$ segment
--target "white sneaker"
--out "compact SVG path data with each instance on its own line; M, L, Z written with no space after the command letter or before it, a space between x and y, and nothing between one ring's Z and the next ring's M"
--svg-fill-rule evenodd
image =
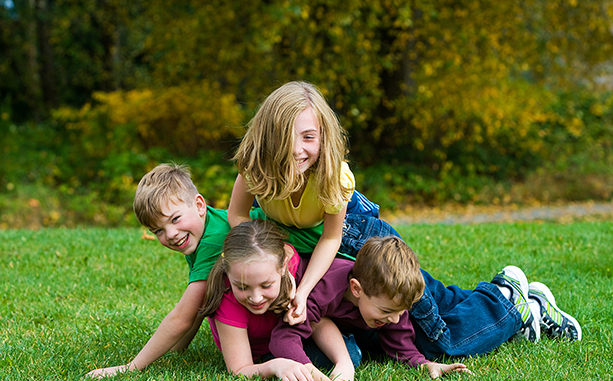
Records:
M529 291L529 287L527 279L525 275L521 269L515 266L507 266L492 279L491 283L501 286L505 286L511 290L511 295L510 300L515 306L521 315L523 323L519 331L519 334L532 342L538 342L540 338L540 312L537 303L529 303L528 295Z
M566 339L572 341L576 340L580 341L582 337L582 330L577 320L570 315L558 308L553 295L547 286L539 282L533 282L529 284L529 298L537 301L540 307L540 312L541 316L540 323L541 329L548 337Z

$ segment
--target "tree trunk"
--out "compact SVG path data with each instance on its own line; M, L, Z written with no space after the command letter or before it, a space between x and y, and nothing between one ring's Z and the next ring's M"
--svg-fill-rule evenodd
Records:
M40 56L39 75L42 87L42 98L46 111L52 108L57 107L59 103L55 80L56 75L54 68L53 50L50 41L50 36L49 32L50 26L50 13L48 9L48 0L36 0L37 4L36 11L36 23L38 31L38 41L40 49Z
M31 113L30 117L36 121L40 121L42 113L41 90L38 66L37 31L36 12L36 0L28 0L24 14L25 38L25 52L26 58L24 72L25 75L24 80L26 99Z

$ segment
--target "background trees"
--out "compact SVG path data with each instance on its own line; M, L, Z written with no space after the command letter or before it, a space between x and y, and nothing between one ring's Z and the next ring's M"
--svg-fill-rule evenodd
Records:
M44 132L74 143L75 163L91 156L90 176L55 174L57 185L75 177L81 183L117 181L100 175L101 171L139 176L151 161L177 157L196 161L202 150L219 150L218 156L226 158L261 99L287 80L302 79L319 85L351 135L351 159L366 188L376 193L380 184L387 185L385 198L410 196L413 201L459 200L469 202L483 200L480 189L489 181L524 181L545 165L552 165L552 173L570 178L589 170L587 163L610 163L612 102L607 93L610 87L613 7L608 1L576 0L501 2L474 0L273 1L169 0L135 1L13 0L0 4L0 105L6 138L18 139L7 132L12 122L20 126L20 135L34 132L31 121L45 122ZM0 185L15 181L15 175L4 170ZM51 147L59 163L68 158ZM573 168L567 162L578 155L582 157ZM373 165L379 168L375 173L367 172ZM609 197L608 189L597 197ZM148 159L135 160L139 153Z

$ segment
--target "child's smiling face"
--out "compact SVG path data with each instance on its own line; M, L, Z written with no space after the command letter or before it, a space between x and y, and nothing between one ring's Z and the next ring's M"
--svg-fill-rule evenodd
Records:
M299 114L296 119L294 124L295 134L295 139L293 152L297 167L300 173L306 172L318 159L320 147L320 128L316 117L311 107L308 107Z
M402 314L406 311L406 308L388 297L383 295L369 297L364 294L359 300L358 307L364 320L370 328L378 328L389 323L398 323Z
M282 268L281 272L277 269L275 256L269 254L265 254L260 258L256 258L245 263L236 263L231 265L227 275L230 282L233 293L237 301L252 313L257 315L264 314L279 295L281 283L281 274L286 270Z
M162 205L161 210L164 215L157 222L150 230L155 235L162 245L172 250L180 252L185 255L192 254L196 249L204 233L204 228L206 212L206 204L202 195L197 195L191 205L172 197L166 205Z
M357 306L363 319L370 328L378 328L389 323L398 323L402 314L406 312L407 307L400 301L383 294L370 296L366 295L360 283L357 279L353 278L350 281L348 293L350 299L355 306Z

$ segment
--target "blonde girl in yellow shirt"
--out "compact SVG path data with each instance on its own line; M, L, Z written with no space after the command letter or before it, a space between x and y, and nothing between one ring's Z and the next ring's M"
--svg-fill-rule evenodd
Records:
M289 323L304 321L306 314L306 299L315 285L328 269L340 246L346 209L355 187L354 177L345 161L345 156L348 151L347 135L334 112L327 103L321 93L314 85L304 82L288 82L269 95L251 121L234 158L239 172L234 186L228 211L228 221L232 227L250 219L249 212L255 198L268 218L285 225L302 229L315 227L323 223L322 233L313 251L310 262L294 298L293 307L285 317Z

